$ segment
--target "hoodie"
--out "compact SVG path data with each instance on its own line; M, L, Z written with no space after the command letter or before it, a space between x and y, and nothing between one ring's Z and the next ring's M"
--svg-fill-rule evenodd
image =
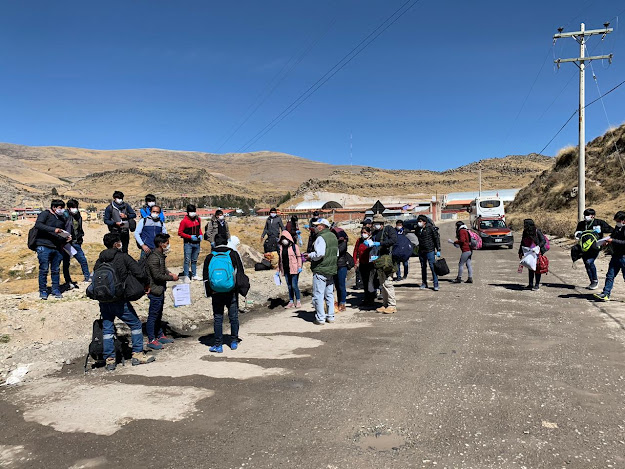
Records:
M289 245L285 246L280 242L278 251L279 257L278 267L281 274L285 276L285 268L288 261L288 273L292 275L296 275L302 267L302 261L301 252L298 245L294 241L292 235L287 230L283 230L280 240L285 239L289 241ZM285 258L285 250L286 254L287 258Z

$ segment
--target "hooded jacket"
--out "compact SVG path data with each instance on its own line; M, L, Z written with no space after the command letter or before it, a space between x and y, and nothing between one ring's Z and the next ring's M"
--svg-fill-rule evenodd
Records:
M181 221L179 226L178 235L183 239L185 243L199 244L201 239L202 238L198 238L198 241L192 241L191 236L195 236L202 237L201 221L199 215L194 218L190 218L187 214L185 216Z
M80 245L83 243L84 233L81 213L72 214L70 210L66 210L66 226L65 230L71 233L72 239L72 244Z
M280 216L272 217L271 216L267 218L264 229L261 236L262 238L266 235L275 239L279 239L281 232L285 230L284 225Z
M457 240L454 244L460 247L461 252L471 252L471 237L466 226L467 225L462 225L458 231Z
M143 270L135 260L129 255L115 248L104 249L100 254L99 257L94 266L94 271L97 270L102 262L110 263L115 270L119 281L124 283L129 274L133 276L143 284L148 285L148 279Z
M288 255L289 274L296 275L302 267L302 261L301 252L298 245L294 242L293 238L289 232L286 230L282 232L281 239L285 239L289 241L289 246L284 246L281 242L279 245L279 259L278 266L281 274L285 275L284 268L284 251L286 247Z
M342 268L347 267L347 260L348 240L348 236L346 232L340 228L336 227L330 230L337 236L338 244L338 254L337 267Z
M435 251L440 251L440 236L437 228L430 223L426 222L425 226L421 228L417 226L415 229L415 233L419 241L419 247L418 249L420 253L427 253Z

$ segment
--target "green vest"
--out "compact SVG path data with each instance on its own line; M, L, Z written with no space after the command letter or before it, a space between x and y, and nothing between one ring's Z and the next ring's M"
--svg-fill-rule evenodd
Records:
M311 268L312 272L327 277L333 276L337 274L338 250L338 240L333 232L328 229L326 229L317 236L321 236L324 240L326 244L326 249L324 257L322 259L315 261L311 261Z

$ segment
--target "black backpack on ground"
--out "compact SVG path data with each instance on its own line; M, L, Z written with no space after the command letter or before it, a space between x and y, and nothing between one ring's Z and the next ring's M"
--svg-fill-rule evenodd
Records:
M84 369L85 373L87 373L88 362L90 357L95 361L95 366L102 366L105 361L103 354L103 320L100 316L100 319L94 320L92 328L92 338L88 349L88 353L85 360ZM117 337L116 328L114 334L114 346L116 359L116 363L120 361L125 365L125 359L123 351L123 344Z
M104 303L119 301L124 298L124 286L119 280L114 266L110 263L106 262L102 262L94 272L92 282L86 289L86 296L91 299Z

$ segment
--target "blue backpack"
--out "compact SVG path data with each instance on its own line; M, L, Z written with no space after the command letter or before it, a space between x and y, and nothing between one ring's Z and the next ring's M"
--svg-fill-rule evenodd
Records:
M208 279L212 291L219 293L226 293L235 289L235 270L230 256L230 252L213 252L213 257L209 264L209 272Z
M397 234L397 240L393 247L392 252L392 256L393 260L400 262L404 262L410 259L413 253L413 247L411 242L406 236L402 234Z

